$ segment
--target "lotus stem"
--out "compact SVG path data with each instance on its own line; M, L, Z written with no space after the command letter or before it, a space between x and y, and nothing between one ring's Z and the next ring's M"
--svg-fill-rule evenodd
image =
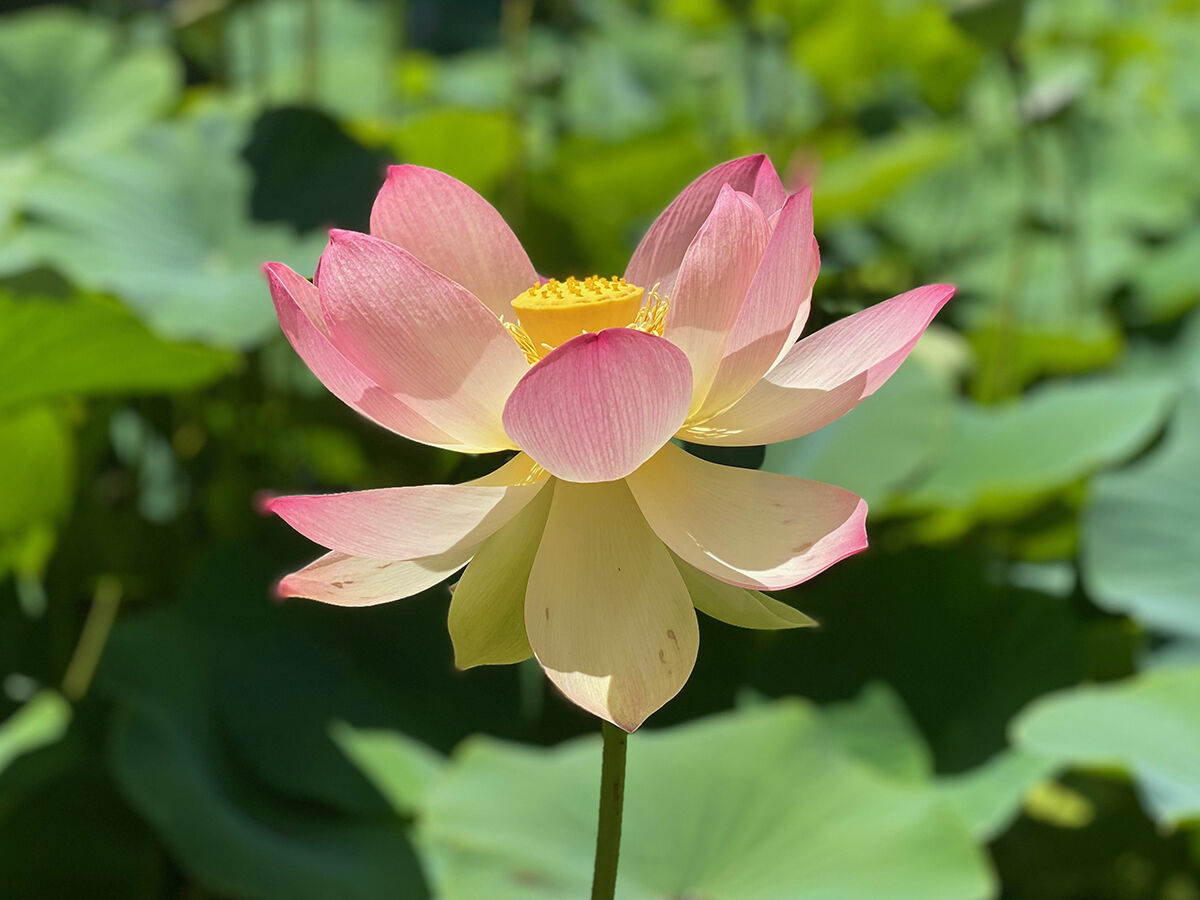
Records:
M605 720L602 724L603 746L599 816L592 893L591 900L613 900L615 892L621 834L628 734Z

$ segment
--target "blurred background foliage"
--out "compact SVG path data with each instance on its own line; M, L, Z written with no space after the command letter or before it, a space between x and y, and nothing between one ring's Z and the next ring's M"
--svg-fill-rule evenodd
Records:
M399 441L357 418L316 384L279 335L259 263L272 258L311 272L329 226L363 229L386 163L403 160L444 168L497 204L546 274L618 273L653 214L709 164L765 149L793 184L813 182L823 262L812 322L818 326L924 281L954 281L960 293L889 385L844 419L796 443L723 455L725 461L836 482L869 498L873 548L787 596L823 624L817 631L754 634L704 620L700 660L691 683L632 740L622 898L1200 899L1200 241L1200 5L1194 0L504 0L377 2L366 0L98 0L71 8L33 5L0 18L0 894L25 898L584 897L588 883L599 753L594 722L556 697L533 664L456 673L445 629L446 586L394 605L351 611L270 600L271 581L317 551L254 507L256 491L323 491L468 479L493 464Z

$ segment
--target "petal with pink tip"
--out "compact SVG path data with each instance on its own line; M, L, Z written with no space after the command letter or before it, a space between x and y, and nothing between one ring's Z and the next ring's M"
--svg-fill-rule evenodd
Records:
M282 263L268 263L264 268L268 277L277 315L282 329L294 349L309 368L334 395L361 414L394 432L421 443L467 452L478 452L480 448L466 446L435 426L414 410L368 377L342 356L329 341L320 309L317 288Z
M583 334L564 343L534 365L512 391L504 411L503 423L512 439L551 475L573 482L611 481L627 476L669 440L685 419L691 392L691 372L685 353L664 339L628 328L614 328Z
M376 560L331 551L307 566L284 577L276 589L280 597L299 597L339 606L360 607L376 605L412 596L437 584L463 566L470 557L470 548L460 549L436 556L404 561Z
M437 555L465 547L474 548L515 516L547 482L546 474L537 470L528 456L521 454L494 472L474 481L458 485L431 485L389 488L337 494L286 496L271 499L265 506L302 534L322 546L348 554L386 560L407 560Z
M453 592L448 615L448 628L454 648L456 667L465 669L480 665L497 665L514 663L528 658L532 653L525 630L524 611L526 593L530 572L543 535L554 487L553 481L515 517L480 546Z
M684 257L674 284L668 287L671 299L663 336L684 351L692 368L693 380L691 412L699 409L717 372L727 336L737 319L770 238L766 217L751 197L726 185L721 189L711 213L699 230Z
M469 290L497 315L512 315L508 302L537 282L538 277L518 239L491 204L466 184L442 172L415 165L390 166L387 180L377 196L371 214L371 234L402 247L426 265Z
M789 198L782 209L745 300L724 344L719 367L697 418L706 418L729 407L743 396L773 367L794 341L807 319L813 286L819 269L819 255L813 233L811 190L805 190Z
M932 285L918 288L840 320L798 342L769 374L729 409L709 419L691 424L680 432L680 437L699 443L742 446L771 443L792 439L819 429L849 411L884 383L905 359L937 312L955 293L952 285Z
M867 547L865 528L866 503L856 495L836 486L766 472L722 466L703 461L670 443L626 481L653 531L683 560L717 579L745 588L776 590L804 582L833 564Z
M322 260L319 290L322 309L332 344L355 366L440 428L468 446L495 450L512 447L500 422L500 411L513 386L528 369L527 360L498 318L469 291L429 267L408 252L384 240L351 232L334 230Z
M550 679L574 703L630 732L681 690L694 665L698 648L698 629L695 613L684 583L664 545L654 537L623 481L588 485L557 482L545 531L529 578L525 607L525 629L536 657Z
M695 236L709 216L723 186L727 184L739 191L752 195L768 217L782 205L787 194L767 156L759 154L736 159L719 165L700 176L681 192L653 223L634 252L624 276L631 282L649 288L657 283L672 280Z

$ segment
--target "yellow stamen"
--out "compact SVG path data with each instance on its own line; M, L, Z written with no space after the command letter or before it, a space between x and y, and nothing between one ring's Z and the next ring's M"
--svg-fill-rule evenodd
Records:
M643 287L629 284L624 278L591 276L581 281L571 277L561 282L555 279L533 286L510 302L520 324L504 323L530 362L535 363L560 344L583 333L594 332L613 327L628 327L661 336L669 303L652 288L647 299Z

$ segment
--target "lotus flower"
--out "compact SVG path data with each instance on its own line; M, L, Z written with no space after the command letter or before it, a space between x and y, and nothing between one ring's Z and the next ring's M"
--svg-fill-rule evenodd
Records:
M735 626L775 629L813 624L804 614L764 593L797 585L866 546L864 501L845 489L817 482L713 464L686 452L671 439L714 445L756 445L804 436L851 410L895 371L954 289L941 285L918 288L843 319L799 341L819 264L809 189L790 194L762 155L725 162L696 179L661 213L635 251L623 277L547 280L538 275L511 229L480 195L445 173L410 165L392 167L371 212L371 235L334 230L312 283L278 262L265 266L282 330L308 366L333 393L364 416L408 439L464 453L519 451L490 475L464 484L403 487L274 499L268 508L330 553L280 580L280 595L362 607L414 595L467 566L453 593L447 619L458 667L512 663L534 655L550 679L572 702L630 732L678 692L692 671L699 647L696 609Z

